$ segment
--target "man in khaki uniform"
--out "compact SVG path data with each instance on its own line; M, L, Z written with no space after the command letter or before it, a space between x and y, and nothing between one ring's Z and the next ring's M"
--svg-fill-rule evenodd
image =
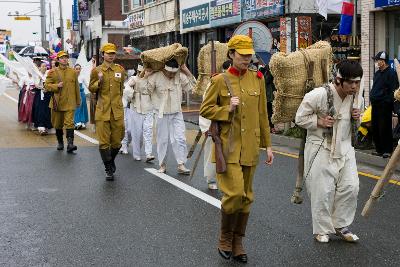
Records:
M221 215L221 232L218 247L218 251L223 258L228 259L233 255L234 259L240 262L247 262L247 255L242 246L242 237L244 236L253 197L252 182L256 167L259 161L259 154L260 148L267 148L267 164L272 164L273 158L267 114L265 86L263 75L256 71L252 71L248 69L254 51L252 39L243 35L235 35L228 43L229 50L228 55L232 60L232 65L226 73L217 75L212 78L210 86L207 91L200 109L200 115L207 119L219 122L222 144L222 148L226 155L227 171L217 175L218 186L224 194L222 200ZM232 94L227 86L231 83Z
M70 153L78 149L73 143L74 139L74 114L76 107L80 106L81 101L78 80L78 78L74 69L69 67L69 56L65 51L61 51L56 55L59 63L59 67L54 68L49 71L45 82L45 91L54 93L50 102L49 106L51 109L51 119L53 127L56 129L56 134L58 142L57 150L64 150L63 135L63 129L65 126L68 145L67 146L67 152Z
M122 98L124 87L124 82L126 75L124 68L119 65L114 63L116 56L116 45L109 43L105 43L101 49L104 59L103 63L99 66L92 70L90 80L89 91L92 93L97 93L97 102L95 116L96 131L99 141L99 149L101 157L105 166L106 176L106 180L110 181L114 179L114 174L116 170L115 159L121 146L121 142L124 136L124 113L123 109Z

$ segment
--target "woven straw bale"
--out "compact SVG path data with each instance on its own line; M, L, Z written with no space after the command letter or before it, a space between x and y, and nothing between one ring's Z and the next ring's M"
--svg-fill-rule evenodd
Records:
M332 66L332 50L330 45L328 42L320 41L310 46L304 50L294 52L287 54L281 52L273 55L269 64L271 72L274 78L274 83L277 90L274 93L275 97L273 103L273 112L272 119L273 123L284 123L293 121L298 108L306 92L307 72L307 61L314 61L314 74L313 76L315 87L320 87L324 82L323 77L323 72L330 73ZM326 69L322 71L321 60L324 59L328 61L328 65Z
M194 87L193 92L199 95L203 95L205 90L207 86L210 81L211 74L211 42L201 48L198 57L198 70L199 74L195 88ZM226 43L221 43L215 40L214 44L214 48L216 51L216 69L217 73L222 72L222 66L225 61L228 60L227 54L228 48Z
M164 47L154 49L145 51L141 53L141 57L143 64L144 68L150 68L156 71L163 69L167 61L173 59L177 60L178 64L181 65L185 63L188 55L188 49L180 44L176 43L171 45Z

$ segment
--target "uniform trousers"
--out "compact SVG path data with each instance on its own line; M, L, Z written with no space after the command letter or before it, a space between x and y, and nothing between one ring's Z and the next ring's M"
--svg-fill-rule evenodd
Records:
M186 163L187 157L187 151L185 131L185 126L182 111L177 113L169 114L164 114L162 118L157 118L157 151L159 164L161 165L164 161L167 154L168 144L170 140L172 148L178 164L182 164Z
M232 214L238 212L245 213L249 213L251 205L254 199L254 195L252 187L253 179L256 170L256 166L244 166L239 163L227 163L227 171L221 174L217 174L217 178L218 188L223 192L223 196L221 202L221 206L223 210L226 214Z
M75 111L74 110L62 111L54 111L52 108L51 113L51 122L54 128L57 129L64 129L62 128L70 129L74 129L74 115Z
M125 125L124 137L121 143L124 147L128 147L128 146L132 139L130 130L131 128L130 124L131 110L128 106L127 108L124 108L124 127Z
M311 143L306 143L305 150L305 175L309 172L306 182L307 189L311 202L313 234L328 234L335 233L335 228L347 227L353 222L357 205L357 199L359 188L359 179L357 169L354 149L353 148L344 156L340 158L330 158L330 151L322 147L319 149L320 145Z
M144 144L144 148L146 156L150 156L152 153L153 126L153 111L146 114L140 114L134 110L130 110L130 133L132 137L132 142L133 158L141 158L141 144Z
M206 177L208 183L213 182L215 182L216 178L216 168L215 163L212 162L212 148L214 143L213 142L211 137L210 135L207 139L205 144L203 154L204 152L204 177Z
M121 146L121 142L124 136L125 127L124 126L124 120L123 118L115 120L113 113L111 112L109 121L96 120L96 131L99 142L99 149L119 149Z

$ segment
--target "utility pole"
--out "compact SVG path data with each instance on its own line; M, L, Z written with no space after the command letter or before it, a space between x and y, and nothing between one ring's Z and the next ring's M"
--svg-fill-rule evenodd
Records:
M46 11L45 0L40 0L40 7L41 15L40 13L41 19L41 39L42 47L47 48L48 48L48 46L46 36Z
M59 0L59 5L60 21L60 25L61 41L61 49L64 50L64 26L62 12L62 2L63 1Z

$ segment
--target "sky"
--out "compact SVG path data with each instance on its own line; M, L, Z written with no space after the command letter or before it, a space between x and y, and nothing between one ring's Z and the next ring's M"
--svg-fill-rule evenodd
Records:
M15 2L12 0L0 0L0 29L12 30L12 36L11 43L19 45L27 45L29 42L40 41L41 37L40 17L31 17L31 21L18 21L14 20L14 17L8 16L9 11L13 14L17 11L21 14L32 11L38 10L30 14L35 15L40 15L40 0L15 0ZM52 12L54 15L54 21L55 27L59 27L59 10L58 6L59 0L45 0L46 4L46 9L47 23L46 30L49 31L49 3L51 3ZM73 0L62 0L63 8L64 27L67 18L71 18ZM24 3L16 3L18 2L26 2ZM37 3L31 3L33 2L39 2Z

